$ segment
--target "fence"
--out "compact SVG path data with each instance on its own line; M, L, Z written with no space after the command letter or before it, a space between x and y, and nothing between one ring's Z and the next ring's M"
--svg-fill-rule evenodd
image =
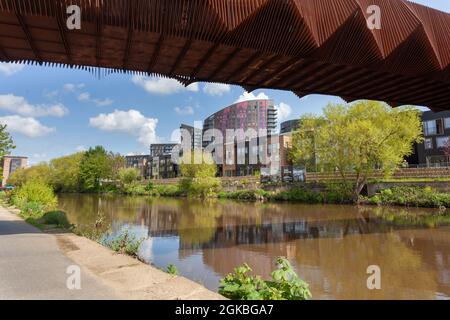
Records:
M406 168L398 169L390 178L397 179L409 179L414 178L418 179L433 178L450 178L450 167L440 167L436 168ZM306 181L311 182L319 182L334 181L342 179L339 173L319 173L307 172L306 175ZM370 176L371 179L381 179L385 178L384 174L380 171L377 171ZM346 176L352 180L356 179L356 174L351 173Z

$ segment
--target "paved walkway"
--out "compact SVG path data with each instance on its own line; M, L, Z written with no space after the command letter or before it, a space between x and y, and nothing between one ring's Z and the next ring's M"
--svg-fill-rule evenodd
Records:
M182 277L174 277L153 267L127 256L117 254L106 248L88 239L71 234L46 234L29 225L10 211L0 206L0 299L100 299L154 299L158 300L171 299L191 299L195 300L208 299L225 299L216 293L210 291L198 284ZM81 290L68 290L66 283L69 276L66 272L68 267L74 265L81 266Z
M69 290L66 283L69 276L66 272L68 267L75 263L60 251L55 237L41 232L0 206L0 299L114 299L118 297L113 290L92 277L82 268L81 290Z

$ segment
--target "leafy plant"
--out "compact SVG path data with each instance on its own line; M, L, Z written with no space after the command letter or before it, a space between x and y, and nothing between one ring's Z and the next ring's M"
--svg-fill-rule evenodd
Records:
M138 257L138 251L140 246L145 239L144 238L138 239L130 233L128 229L124 229L117 237L114 237L108 236L103 239L102 244L110 248L114 251L122 254L126 254L134 257Z
M308 284L299 278L295 272L287 259L281 257L277 259L277 269L271 273L272 280L266 281L259 276L251 276L252 269L246 264L235 269L234 273L228 275L220 281L220 286L219 293L230 299L239 300L306 300L312 297Z
M171 275L174 275L175 276L179 274L179 270L178 269L175 265L171 264L170 263L167 267L166 272Z
M38 181L28 181L18 189L14 190L12 197L12 203L20 209L24 211L28 211L33 210L39 211L50 210L56 207L57 203L57 198L54 193L53 189L49 186Z

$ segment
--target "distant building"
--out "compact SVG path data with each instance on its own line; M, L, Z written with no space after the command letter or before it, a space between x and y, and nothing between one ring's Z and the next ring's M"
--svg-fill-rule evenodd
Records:
M422 113L423 130L424 134L424 140L422 143L414 145L414 154L407 159L407 162L412 165L428 166L441 166L445 165L447 166L450 161L450 111L436 112L428 111Z
M126 167L129 168L134 168L138 170L141 177L145 178L143 179L148 179L149 175L148 174L148 167L150 159L150 155L132 155L130 156L126 156Z
M281 135L286 134L290 134L294 131L300 128L300 120L298 119L295 120L289 120L282 123L281 122L280 129L280 133Z
M12 174L18 169L22 168L26 168L28 163L28 158L26 157L12 156L4 156L1 160L1 166L3 170L2 173L3 178L2 181L2 187L6 186L7 185L7 181Z
M288 156L292 146L292 138L288 135L273 135L265 139L254 139L241 144L241 145L234 143L232 148L228 148L226 143L224 149L225 155L223 169L223 176L229 177L238 176L249 176L258 173L265 172L271 175L276 175L281 176L285 168L292 168L292 164ZM272 163L262 162L260 156L264 154L272 159ZM253 164L252 157L257 157L257 162Z
M181 135L181 144L183 145L184 141L183 140L183 130L187 131L189 133L190 137L190 142L189 142L191 150L197 150L202 149L203 138L202 133L202 129L187 125L183 123L180 127Z
M277 123L277 111L272 100L254 100L252 101L239 102L223 109L208 117L204 122L203 132L210 129L218 129L224 136L227 129L232 129L236 130L241 129L245 131L249 129L253 129L257 131L260 129L266 129L270 135L276 133Z
M231 144L235 145L230 147L226 136L227 130L241 130L245 133L248 130L253 130L257 134L262 130L266 130L268 136L275 134L277 127L277 111L272 100L262 99L236 103L217 112L210 116L204 121L203 132L213 129L219 130L223 136L223 164L218 166L219 175L228 176L238 176L251 175L260 169L260 165L256 164L252 165L248 164L249 156L249 150L250 144L247 137L245 144L245 148L239 146L236 140ZM239 156L241 159L244 152L247 159L245 165L239 164L236 161ZM204 141L203 146L205 147L212 142ZM229 151L234 149L234 152Z
M171 143L167 143L165 144L152 144L150 147L150 156L153 157L171 154L174 148L180 145L178 144Z
M147 174L150 179L165 179L174 178L178 177L179 173L179 169L178 165L172 162L172 153L177 151L175 150L180 147L180 144L169 143L167 144L152 144L150 147L150 155Z

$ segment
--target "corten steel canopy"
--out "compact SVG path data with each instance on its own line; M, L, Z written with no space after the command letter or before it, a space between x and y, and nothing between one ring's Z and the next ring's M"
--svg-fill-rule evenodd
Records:
M450 14L403 0L0 0L0 60L78 67L105 72L122 71L163 75L177 79L186 85L196 81L220 82L240 85L249 90L260 88L273 88L293 91L299 96L314 93L337 95L349 101L362 98L387 101L393 105L406 104L425 105L435 110L450 109ZM79 5L82 10L82 30L69 31L66 26L66 7L73 4ZM382 30L369 30L366 22L368 6L376 4L381 8Z

